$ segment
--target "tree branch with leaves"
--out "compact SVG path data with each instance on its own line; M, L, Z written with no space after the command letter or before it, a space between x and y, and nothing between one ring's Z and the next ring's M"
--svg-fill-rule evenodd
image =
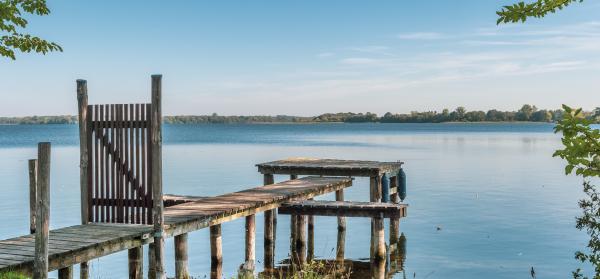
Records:
M505 6L500 10L496 12L498 16L497 24L508 23L525 22L529 18L541 18L545 16L549 13L553 13L566 7L573 3L582 2L584 0L539 0L530 3L520 2Z
M15 51L20 51L26 53L33 52L45 54L54 51L62 51L62 47L56 43L48 41L38 37L23 33L21 30L27 28L28 22L24 17L25 13L42 16L47 15L50 13L45 0L0 0L0 55L15 60Z

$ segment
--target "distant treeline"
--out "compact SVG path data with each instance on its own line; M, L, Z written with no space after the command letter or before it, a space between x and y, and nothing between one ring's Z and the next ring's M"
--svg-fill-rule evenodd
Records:
M215 114L209 115L198 115L164 116L164 122L170 124L224 124L247 123L323 123L334 122L357 123L373 122L388 123L432 123L455 122L511 122L518 121L541 122L552 122L562 119L563 109L552 110L538 109L534 106L525 104L518 111L501 111L493 109L486 111L468 111L463 107L459 107L452 111L445 109L441 111L412 112L407 114L396 114L388 112L382 116L372 113L328 113L313 117L290 116L286 115L268 116L223 116ZM0 117L0 124L77 124L77 116L31 116L29 117ZM585 112L586 117L599 123L600 117L600 107L590 112Z

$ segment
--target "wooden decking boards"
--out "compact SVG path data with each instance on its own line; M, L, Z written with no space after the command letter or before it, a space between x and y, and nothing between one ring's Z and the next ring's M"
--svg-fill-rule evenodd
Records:
M380 175L384 173L389 173L396 174L402 166L403 162L384 162L372 161L350 160L328 159L302 158L299 157L257 164L259 172L265 174L284 174L307 175L345 176L358 176L371 177Z
M166 236L173 236L204 228L242 217L278 207L283 203L299 200L303 200L351 186L353 179L345 178L319 177L307 177L250 189L214 197L201 198L195 196L193 201L165 208L164 213L165 223L164 227ZM71 266L76 264L152 242L153 227L149 225L110 224L90 223L85 225L80 225L51 230L49 236L49 271ZM35 241L33 235L26 235L0 241L0 271L11 270L30 271L32 267L35 247Z
M318 216L334 216L357 217L366 217L399 218L406 217L406 212L407 204L380 203L370 202L334 201L319 201L309 200L307 201L288 203L283 204L278 210L279 214L317 215Z

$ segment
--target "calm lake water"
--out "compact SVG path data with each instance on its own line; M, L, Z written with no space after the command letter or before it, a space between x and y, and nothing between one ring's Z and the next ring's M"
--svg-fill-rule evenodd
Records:
M534 267L539 278L568 278L578 264L573 258L574 252L586 245L586 235L574 228L574 217L580 213L576 202L581 196L581 178L564 176L562 160L551 157L552 151L560 147L560 137L552 133L552 124L352 124L276 125L166 125L164 133L164 187L166 193L198 195L216 195L261 185L262 177L254 167L255 163L295 156L394 161L404 161L408 180L408 217L401 220L401 231L407 238L405 269L407 278L461 278L530 278L530 268ZM51 228L79 224L78 157L77 125L27 126L0 126L0 213L0 239L23 235L28 231L28 187L27 160L36 156L36 142L52 141ZM234 274L244 257L244 220L240 219L223 225L224 271L228 278ZM369 257L369 219L354 218L348 220L346 256L352 259L364 259ZM208 229L189 234L191 275L202 278L209 273L210 261ZM335 257L336 218L316 217L316 257L327 259ZM127 254L120 253L92 262L92 278L127 278ZM279 216L276 261L286 258L289 248L289 216ZM368 201L368 179L357 179L353 187L346 191L346 200ZM168 239L166 249L167 273L174 276L174 261L172 239ZM262 213L257 220L257 259L262 259ZM319 199L335 199L331 194ZM394 278L404 278L400 272Z

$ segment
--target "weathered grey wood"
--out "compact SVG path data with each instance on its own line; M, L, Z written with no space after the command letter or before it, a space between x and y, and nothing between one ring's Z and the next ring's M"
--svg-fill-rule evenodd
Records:
M296 245L297 239L297 228L298 228L297 224L298 216L297 214L291 214L290 217L290 255L291 263L293 264L297 264L298 260Z
M156 273L155 268L156 264L155 259L155 250L154 252L155 247L154 243L150 243L148 246L148 273L147 275L148 279L156 279Z
M198 201L203 199L207 197L197 196L179 195L167 194L163 194L163 201L164 207L168 207L180 204L197 201Z
M257 164L258 170L263 174L283 174L306 175L350 176L363 176L367 177L380 175L384 173L397 173L403 163L401 162L385 162L367 161L347 160L327 159L305 158L290 158L288 159Z
M374 233L375 238L374 241L375 245L374 256L372 262L372 278L379 279L385 279L386 251L384 230L384 219L381 217L378 218L373 218L373 226L375 234Z
M370 179L370 201L373 202L380 202L381 200L378 196L378 192L381 193L380 188L381 190L381 176L377 175L378 176L371 176ZM370 249L370 258L372 263L375 251L375 246L376 244L374 243L375 237L375 230L373 220L371 220L371 228Z
M80 264L80 279L88 279L89 277L89 267L88 262L83 262L81 263Z
M276 232L275 225L275 219L276 214L275 210L271 209L272 210L265 211L264 216L265 221L264 228L264 268L266 272L271 272L274 268L274 259L275 245L275 241L274 237ZM269 185L274 184L274 176L271 174L264 174L263 185Z
M310 262L314 260L314 215L308 215L307 217L306 215L307 221L307 262Z
M256 237L255 230L255 215L246 216L245 231L245 261L243 269L247 271L253 271L255 268L255 241Z
M88 117L87 112L88 102L87 81L80 79L76 81L77 85L78 114L79 128L80 150L80 190L81 212L81 218L82 224L88 223L89 218L88 191L88 151L89 153L88 146Z
M48 249L49 227L50 192L50 167L51 145L47 142L38 143L38 171L37 175L38 179L37 184L37 192L36 225L34 272L34 278L37 279L47 278L48 268Z
M37 193L37 159L32 159L28 161L29 179L29 195L30 217L30 234L34 234L36 229L36 215Z
M185 234L178 235L174 237L175 257L175 265L176 279L186 279L190 278L188 268L188 237L187 233Z
M62 268L58 270L58 278L61 279L72 279L73 277L73 267L71 266L63 268Z
M162 184L162 96L162 75L152 75L152 100L151 141L151 162L151 173L153 204L153 215L155 254L155 270L157 279L166 279L164 268L164 237L163 226L164 220L162 195L163 197Z
M399 204L368 202L336 201L320 201L308 200L298 202L284 203L279 209L279 214L286 214L297 215L301 214L305 215L328 216L364 217L402 218L406 216L407 204Z
M296 221L297 226L296 229L296 248L295 246L297 257L297 262L299 266L303 266L306 262L306 235L307 219L305 215L298 215Z
M137 246L139 247L132 248L128 250L128 264L129 278L132 279L143 279L143 246Z
M211 279L222 279L222 242L221 229L221 225L210 226L210 235L211 257Z
M337 231L336 254L336 262L343 265L345 257L345 246L346 224L346 218L342 216L337 216ZM344 190L342 189L337 191L336 192L336 201L344 201Z

